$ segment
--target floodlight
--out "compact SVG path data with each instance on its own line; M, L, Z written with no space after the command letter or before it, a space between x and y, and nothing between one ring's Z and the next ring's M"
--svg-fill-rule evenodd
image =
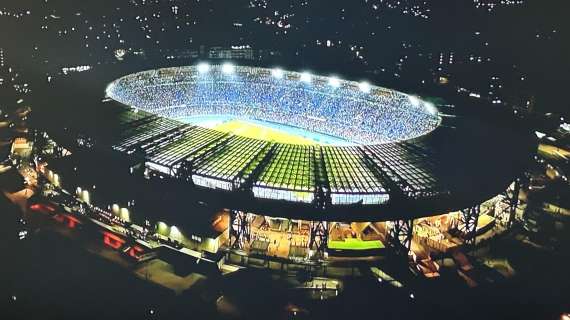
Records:
M202 73L207 73L210 69L210 65L207 63L200 63L199 65L198 63L197 69L199 73L204 74Z
M335 88L336 88L340 87L341 83L340 84L340 79L336 78L338 77L333 76L329 78L329 85L330 85Z
M437 109L433 103L428 102L424 102L424 105L426 109L430 114L435 115L437 113Z
M360 82L359 84L359 88L362 92L366 93L370 93L371 89L371 87L369 83L365 82Z
M222 66L222 72L226 74L231 74L235 72L235 66L233 64L229 63L224 63Z
M410 103L414 106L419 106L420 100L415 96L410 95L408 96Z
M312 75L311 74L307 72L303 72L300 76L300 81L307 83L311 83L312 79Z
M271 72L272 76L278 79L279 79L283 78L284 74L284 71L282 69L278 68L273 68Z
M170 231L170 237L175 239L180 237L181 235L181 233L179 229L175 226L171 226Z

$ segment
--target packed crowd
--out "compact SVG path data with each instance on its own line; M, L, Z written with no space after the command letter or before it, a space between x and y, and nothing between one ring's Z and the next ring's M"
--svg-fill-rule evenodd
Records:
M207 72L200 72L194 67L184 67L147 71L123 77L110 85L106 92L110 97L124 104L150 112L177 119L197 115L229 115L241 118L275 122L295 126L311 131L339 137L356 143L371 144L410 139L424 134L434 129L439 123L439 116L422 102L398 92L381 88L373 88L371 92L360 91L356 83L342 80L336 85L331 85L329 78L313 76L309 81L301 79L299 73L287 72L279 77L272 76L270 69L244 67L236 67L232 73L223 72L221 67L214 66Z

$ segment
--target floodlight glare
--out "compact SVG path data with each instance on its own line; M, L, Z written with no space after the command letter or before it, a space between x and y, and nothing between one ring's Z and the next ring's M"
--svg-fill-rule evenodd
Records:
M175 226L171 226L170 231L170 237L176 239L180 237L181 235L181 233L179 229Z
M437 109L434 105L434 104L429 102L425 102L424 104L426 109L430 114L435 115L437 113Z
M420 100L415 96L410 95L408 96L410 103L414 106L419 106Z
M341 83L340 84L340 79L337 79L339 78L333 76L329 78L329 85L330 85L335 88L336 88L340 87Z
M371 87L369 83L365 82L361 82L360 84L359 82L359 88L362 92L366 93L370 93L371 89Z
M198 63L197 69L199 73L205 73L209 71L210 69L210 65L207 63L200 63L199 65Z
M284 74L283 70L279 68L276 68L271 71L272 76L279 79L283 78Z
M228 63L224 63L222 66L222 72L226 74L230 74L234 73L235 69L235 66L232 64Z
M312 76L311 74L307 72L303 72L300 76L300 81L307 83L310 83L312 80Z

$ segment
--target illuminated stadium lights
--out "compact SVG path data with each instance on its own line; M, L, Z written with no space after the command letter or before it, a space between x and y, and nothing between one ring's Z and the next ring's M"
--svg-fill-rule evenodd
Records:
M302 72L300 76L300 81L303 82L307 83L311 83L312 79L312 75L311 74L307 72Z
M209 71L210 69L210 65L206 63L200 63L199 65L198 63L197 69L199 73L205 73Z
M229 63L224 63L222 66L222 72L226 74L233 74L235 71L235 66L233 64Z
M179 229L175 226L171 226L170 231L170 237L174 239L176 239L180 238L182 234L181 233Z
M434 104L429 102L425 102L424 105L426 109L429 113L433 115L437 114L437 109L434 105Z
M273 68L271 72L272 76L278 79L279 79L283 78L284 74L283 70L279 68Z
M409 201L433 200L453 194L445 179L442 183L439 176L440 168L434 164L467 147L460 141L454 142L449 151L432 150L432 139L413 139L428 134L442 124L436 108L416 97L396 91L369 85L375 94L364 93L367 86L357 82L332 78L332 86L337 80L340 87L332 90L329 76L315 76L311 84L305 85L300 81L302 73L283 71L283 78L278 80L272 75L272 69L241 66L233 66L234 76L224 76L222 64L210 66L211 77L197 77L197 65L145 71L118 78L110 88L109 97L120 103L118 107L135 106L140 109L139 115L129 112L119 113L120 128L125 128L112 141L114 150L128 154L136 151L144 155L145 171L149 177L174 177L192 183L199 191L232 193L247 190L247 201L256 198L250 205L267 204L268 208L286 202L300 205L312 212L321 188L326 192L326 205L320 208L342 217L345 206L356 204L354 211L366 208L371 216L374 208L387 207L394 208ZM313 139L310 143L293 142L297 135L306 134L308 138L313 133L322 133L341 138L351 144ZM284 128L291 137L284 142L275 141L275 134L261 135L265 123L269 126L291 126L295 129ZM218 123L245 115L257 123L237 123L230 128L222 130ZM176 237L177 229L160 223L155 229L162 235ZM461 128L442 128L439 137ZM357 219L371 219L367 212ZM236 198L247 210L249 205ZM233 197L228 197L228 203L233 203ZM246 136L245 130L255 133Z
M156 230L159 234L167 236L168 234L168 225L165 223L161 221L159 221L156 226L157 229Z
M340 87L341 83L339 78L333 76L329 78L329 85L335 88L336 88Z
M359 88L362 92L366 93L370 93L371 89L371 87L369 83L365 82L360 82L359 84Z
M413 106L417 106L416 107L420 105L420 100L415 96L409 95L408 97L410 102Z

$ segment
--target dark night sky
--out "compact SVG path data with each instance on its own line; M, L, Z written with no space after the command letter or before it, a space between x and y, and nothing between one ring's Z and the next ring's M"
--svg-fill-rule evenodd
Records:
M200 43L227 45L241 41L254 44L261 48L277 48L293 61L297 59L301 65L334 65L338 59L335 55L316 57L308 54L297 57L293 53L306 43L313 43L315 39L339 39L364 45L371 61L370 67L392 64L401 56L401 42L406 41L423 46L429 52L455 51L468 53L475 48L472 39L473 31L480 31L490 45L485 51L495 58L495 67L509 69L515 64L520 71L528 76L529 84L525 89L531 95L536 95L538 105L545 111L567 112L569 108L566 97L567 76L570 72L570 43L568 35L569 25L567 14L570 5L564 0L527 0L525 6L500 8L489 14L483 10L473 8L473 0L428 1L431 18L425 21L402 15L393 10L384 9L379 20L370 19L370 4L378 1L352 1L326 0L308 1L309 6L301 7L297 5L303 1L268 1L268 8L264 10L246 9L250 1L236 0L171 1L163 0L163 4L167 9L172 3L179 4L200 22L184 34L174 33L162 37L162 48L184 47L189 45L183 39L193 37L195 46ZM35 45L40 45L40 49L64 60L80 59L86 53L74 42L53 41L46 33L38 30L42 20L21 23L2 17L0 21L0 44L8 50L8 56L16 65L33 70L37 68L28 59ZM26 0L8 0L0 6L5 8L30 9L36 18L52 13L62 17L62 25L68 20L75 21L73 15L77 12L82 12L81 19L97 22L104 16L111 20L121 16L131 17L140 13L134 11L132 4L143 0L109 0L87 1L55 0L42 1ZM310 24L296 24L297 30L291 35L279 38L251 22L256 13L271 12L274 10L295 13L294 22L309 18ZM136 25L121 28L125 39L140 37L140 31ZM247 30L237 33L232 26L233 21L244 22ZM341 9L345 9L346 20L342 21L338 18ZM422 1L408 0L402 2L411 4ZM377 32L377 37L368 36L369 32ZM384 29L387 24L393 28L388 32ZM18 30L17 35L5 31ZM134 39L130 44L139 45Z

